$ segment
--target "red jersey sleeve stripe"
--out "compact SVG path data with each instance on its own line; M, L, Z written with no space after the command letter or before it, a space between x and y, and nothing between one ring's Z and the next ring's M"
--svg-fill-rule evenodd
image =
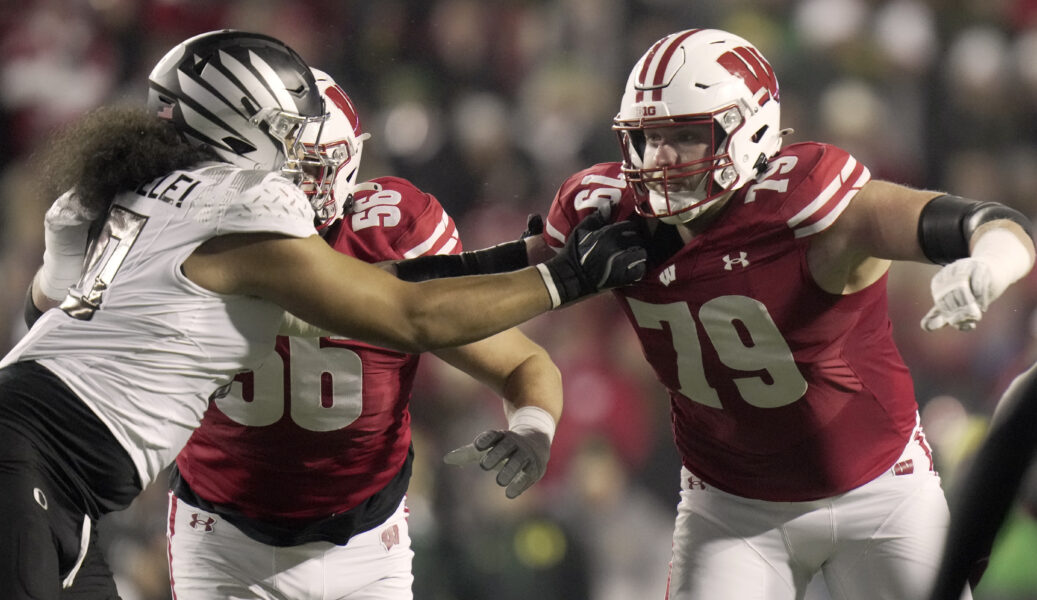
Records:
M445 237L448 239L457 237L456 228L447 214L444 211L440 220L437 224L431 235L420 243L404 253L404 258L412 258L423 255L428 253L439 244L441 239Z
M451 254L458 245L460 241L455 230L453 235L437 250L436 249L436 254Z
M556 246L556 250L564 245L567 237L548 220L545 226L545 230L550 239L555 243L548 245L550 246Z
M833 222L845 208L851 198L870 178L870 173L867 168L860 164L852 157L848 157L840 170L817 197L787 221L787 225L794 230L796 237L801 237L821 231Z

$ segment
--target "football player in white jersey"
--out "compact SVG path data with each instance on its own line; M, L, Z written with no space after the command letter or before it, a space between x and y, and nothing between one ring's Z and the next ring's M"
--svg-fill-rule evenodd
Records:
M60 306L48 310L0 363L0 514L0 598L51 600L65 594L92 598L116 597L114 581L92 543L91 524L102 514L123 508L174 459L200 421L211 400L225 395L235 374L256 367L269 352L283 323L294 333L313 327L408 353L461 345L501 332L543 312L607 288L633 282L644 273L644 251L634 227L586 223L579 238L557 260L510 274L407 283L376 267L334 251L315 231L334 207L313 205L299 186L303 173L328 166L306 155L302 140L315 127L317 140L328 114L311 70L297 54L280 41L260 34L226 30L199 35L175 47L157 64L149 79L148 110L114 109L94 113L54 143L61 151L40 181L66 191L48 213L45 260L30 292L37 307L68 289ZM81 271L69 274L58 257L79 251L90 240Z
M409 600L412 596L412 555L405 498L412 462L409 403L419 357L328 335L320 338L278 337L276 348L258 369L239 374L227 395L214 401L173 466L168 525L170 579L174 596L181 600L221 600L228 597L276 599ZM326 74L314 71L329 114L320 141L304 139L302 143L334 164L303 187L312 196L325 194L343 209L319 229L327 242L338 251L372 263L429 255L460 255L461 247L454 222L435 198L401 179L386 176L355 186L364 135L352 101ZM515 329L464 346L435 352L441 359L485 382L504 397L510 430L485 433L470 447L447 456L487 457L481 462L487 470L506 460L497 480L512 498L543 476L562 403L561 375L545 351Z
M564 181L551 207L542 241L554 249L565 248L585 215L594 214L610 222L644 221L649 268L643 280L614 292L638 336L646 359L669 392L674 436L683 464L668 591L668 599L800 600L813 576L821 574L835 600L922 600L929 591L947 524L947 505L920 423L910 374L894 344L886 302L886 276L892 260L943 263L930 283L935 305L922 319L922 328L972 329L993 300L1033 268L1034 248L1028 219L1012 208L871 179L869 170L841 148L813 141L782 146L779 85L770 64L750 42L722 30L694 29L669 34L652 45L631 70L614 124L624 159L587 168Z

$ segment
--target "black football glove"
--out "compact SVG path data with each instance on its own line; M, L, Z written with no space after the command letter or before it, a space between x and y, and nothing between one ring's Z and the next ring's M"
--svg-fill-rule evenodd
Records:
M646 258L645 241L637 225L629 220L606 225L606 217L599 211L587 217L574 228L559 254L538 266L548 286L554 308L606 289L628 285L640 280L646 273Z
M505 495L510 499L517 497L542 477L545 473L550 453L551 442L547 434L541 431L529 429L518 430L490 430L479 434L472 443L452 451L444 456L444 462L454 465L465 465L478 461L483 470L488 471L499 469L496 479L497 484L505 488Z
M520 237L520 239L539 235L543 234L544 226L542 215L535 213L527 215L527 225L525 230Z

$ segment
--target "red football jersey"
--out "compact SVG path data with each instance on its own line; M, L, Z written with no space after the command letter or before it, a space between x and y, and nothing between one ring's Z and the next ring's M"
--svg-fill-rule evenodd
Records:
M388 484L406 459L411 438L408 404L419 357L338 338L309 339L278 337L276 347L260 369L239 374L228 396L212 402L201 424L177 458L179 470L194 492L209 502L236 510L247 517L267 520L324 518L352 508ZM352 213L327 233L326 240L336 250L368 262L461 252L456 225L437 200L401 178L384 177L372 180L382 186L378 191L366 189L356 194Z
M842 149L819 143L790 145L771 160L765 176L736 192L712 226L650 270L641 282L615 292L639 338L644 355L670 393L673 433L685 466L709 484L741 496L774 501L802 501L835 495L866 483L894 464L915 426L917 406L909 372L895 346L887 310L886 276L858 293L835 296L817 287L808 271L807 252L810 236L829 227L870 177L868 170ZM635 198L623 179L619 163L605 163L573 175L561 187L550 210L544 237L557 249L575 224L597 207L606 210L613 221L631 216Z

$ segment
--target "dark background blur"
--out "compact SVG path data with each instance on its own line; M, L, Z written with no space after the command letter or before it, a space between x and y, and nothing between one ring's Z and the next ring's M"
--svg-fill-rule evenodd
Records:
M592 163L620 159L611 125L629 69L653 41L672 31L693 27L725 28L751 40L774 65L781 85L784 126L797 130L787 141L819 140L842 146L871 168L873 177L1005 203L1037 219L1037 0L650 0L219 1L209 0L6 0L0 24L0 353L24 334L21 312L24 291L42 256L42 215L51 201L35 191L42 177L31 156L50 131L100 104L144 102L147 74L166 50L195 33L227 27L264 32L285 40L311 64L330 73L356 102L370 140L365 144L361 178L401 175L437 196L459 224L466 248L475 248L518 237L530 212L544 213L564 177ZM420 600L663 598L680 465L670 437L667 398L642 359L633 334L610 298L537 318L522 328L550 351L565 375L566 405L546 479L513 502L481 470L443 467L440 455L501 420L499 401L477 384L431 357L425 359L413 403L417 463L409 500L415 551L416 597ZM897 264L892 270L890 293L896 337L914 375L924 421L952 502L956 473L985 432L987 419L1007 382L1037 357L1037 280L1033 275L1008 290L973 332L922 332L917 324L928 308L931 265ZM102 520L101 531L125 600L163 600L169 597L164 538L165 488L156 484L125 513ZM1037 537L1028 492L1002 536L978 600L1037 599ZM810 598L827 598L819 585Z

